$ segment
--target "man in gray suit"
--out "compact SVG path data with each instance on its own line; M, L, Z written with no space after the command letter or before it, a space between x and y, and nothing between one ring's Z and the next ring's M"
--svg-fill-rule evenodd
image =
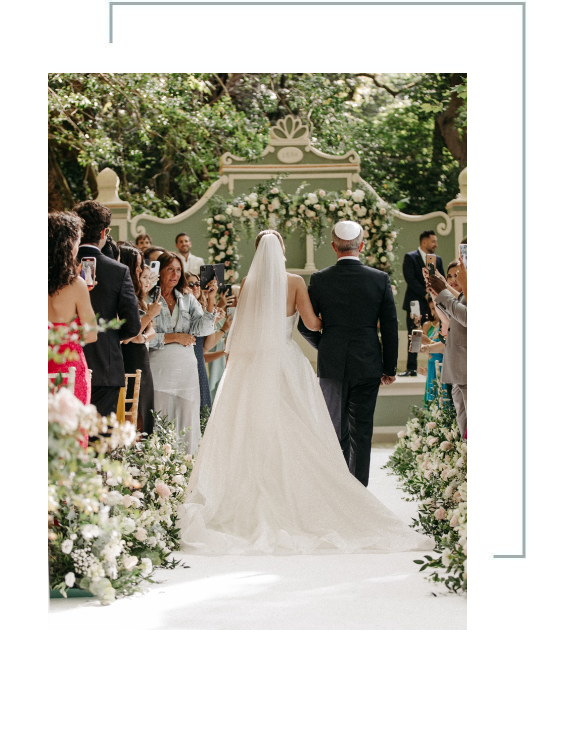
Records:
M443 359L442 383L452 383L452 397L456 409L458 426L463 438L467 427L467 308L465 296L463 292L458 295L449 287L443 277L435 272L435 276L426 274L427 282L437 307L449 318L449 327Z

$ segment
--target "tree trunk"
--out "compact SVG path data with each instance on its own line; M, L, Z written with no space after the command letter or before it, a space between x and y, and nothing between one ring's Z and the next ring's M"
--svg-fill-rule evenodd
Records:
M57 156L50 141L48 147L49 168L48 175L48 211L60 211L73 206L74 200L70 187L59 165Z
M459 163L462 169L467 166L467 146L466 131L461 135L455 122L459 111L465 102L456 92L452 92L448 105L445 111L436 117L436 122L439 127L446 146L452 155ZM463 82L464 78L461 74L457 73L450 76L450 83L452 87Z

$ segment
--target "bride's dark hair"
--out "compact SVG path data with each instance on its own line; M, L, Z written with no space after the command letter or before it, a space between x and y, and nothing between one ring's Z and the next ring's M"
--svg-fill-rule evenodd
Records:
M282 237L280 233L273 229L267 229L262 231L257 235L255 243L255 249L257 250L259 243L264 236L269 235L275 235L279 239L282 249L285 255L285 246Z

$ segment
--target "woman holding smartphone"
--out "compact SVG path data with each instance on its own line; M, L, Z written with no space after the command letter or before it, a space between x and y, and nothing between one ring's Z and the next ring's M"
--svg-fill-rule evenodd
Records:
M147 343L151 340L155 333L152 319L162 311L158 300L147 305L144 300L144 293L141 281L144 264L141 253L132 244L124 242L120 248L120 262L128 266L134 287L140 310L141 324L140 333L135 337L123 341L122 346L125 373L135 373L139 368L141 372L140 391L138 409L137 429L150 435L153 431L154 421L152 412L154 411L154 386ZM130 379L126 393L126 398L133 398L134 379Z
M193 347L196 338L212 334L216 317L215 306L216 279L209 282L206 288L207 303L204 309L192 294L185 294L184 290L187 286L182 261L177 253L165 252L159 256L160 268L160 296L158 300L161 306L161 310L155 321L156 333L150 343L150 361L154 382L155 409L175 422L177 432L192 427L186 434L187 453L195 454L199 445L201 396L198 371L198 365Z

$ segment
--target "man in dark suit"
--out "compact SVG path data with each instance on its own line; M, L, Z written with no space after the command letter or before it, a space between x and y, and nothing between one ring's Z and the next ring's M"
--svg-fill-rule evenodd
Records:
M427 230L422 232L419 238L419 249L406 253L403 263L403 273L407 286L402 309L407 311L407 324L408 338L416 327L414 321L411 317L410 302L418 300L421 314L421 326L430 317L429 305L426 297L427 289L422 270L425 266L425 259L427 254L435 254L437 247L437 238L433 230ZM417 376L417 354L408 351L407 370L398 376ZM437 256L437 271L445 277L441 256Z
M92 306L98 317L107 321L117 318L125 321L119 330L108 330L99 334L96 342L85 346L84 351L88 366L92 372L91 403L95 405L99 413L104 416L116 411L120 389L125 384L123 358L120 344L121 340L134 337L139 334L141 325L138 304L128 267L103 255L100 249L105 245L111 221L111 211L97 201L85 201L75 206L74 210L84 221L82 240L78 253L78 261L85 257L96 257L96 285L90 293Z
M311 302L316 314L321 315L323 325L321 333L308 330L300 319L298 329L308 342L318 350L318 373L320 385L345 458L351 473L364 485L368 484L374 412L380 385L393 383L395 379L398 348L398 330L396 310L389 277L386 273L364 265L359 261L359 253L363 248L363 230L357 222L343 221L336 224L332 231L332 246L338 257L337 264L311 275L308 289ZM381 334L381 344L378 335L378 321Z

